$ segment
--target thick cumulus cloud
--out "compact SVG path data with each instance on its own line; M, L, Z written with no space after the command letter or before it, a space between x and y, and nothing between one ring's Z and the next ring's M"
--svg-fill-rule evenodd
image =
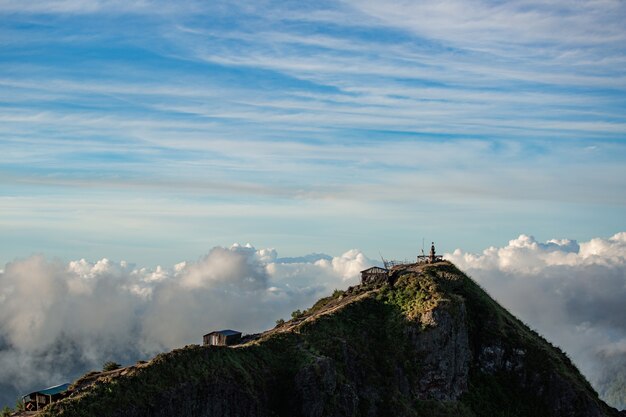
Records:
M20 393L70 380L89 370L100 368L105 361L114 360L125 364L150 357L156 353L192 343L199 343L203 334L217 328L235 328L248 333L257 332L272 326L276 319L289 316L291 311L308 307L318 298L337 288L344 288L358 282L358 272L373 263L361 253L354 249L338 257L318 254L297 258L279 258L274 249L260 249L236 244L229 248L217 247L196 262L182 262L169 268L140 268L128 263L103 259L93 263L83 259L66 263L35 256L10 262L0 274L0 405L11 405Z
M607 239L598 238L579 243L571 240L550 240L545 243L538 242L531 236L522 235L500 248L491 247L478 254L467 253L459 249L445 256L468 273L502 304L527 323L565 350L606 400L619 408L626 408L626 327L626 233L621 232Z

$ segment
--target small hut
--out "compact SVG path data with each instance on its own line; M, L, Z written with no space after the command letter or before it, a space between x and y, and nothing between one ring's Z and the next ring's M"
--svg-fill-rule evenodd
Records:
M203 336L203 344L206 346L212 345L219 346L227 346L236 344L240 342L241 340L242 333L237 331L231 330L221 330L209 333Z
M61 384L41 390L33 392L22 397L22 401L26 410L29 411L36 411L49 404L57 401L65 397L69 394L68 390L70 386L70 383Z
M389 270L384 268L378 267L375 266L362 271L361 272L361 284L367 284L377 282L386 281L388 277Z

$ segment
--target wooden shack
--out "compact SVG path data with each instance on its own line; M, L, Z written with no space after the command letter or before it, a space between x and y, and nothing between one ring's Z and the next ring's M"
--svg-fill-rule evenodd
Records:
M224 346L233 345L239 343L241 340L242 333L237 331L231 330L221 330L209 333L203 336L203 344L206 346L212 345L217 346Z
M40 410L42 407L66 397L69 393L70 383L65 383L37 391L35 391L22 397L22 402L24 405L26 411L33 411Z
M387 281L388 277L389 270L384 268L378 267L375 266L361 271L361 284L367 284L377 282L382 282Z

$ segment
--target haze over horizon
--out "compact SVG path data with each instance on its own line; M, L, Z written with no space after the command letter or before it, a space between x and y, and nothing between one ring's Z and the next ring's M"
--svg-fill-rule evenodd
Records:
M199 328L226 322L252 332L340 286L355 282L359 269L385 257L412 260L426 239L465 269L505 306L565 349L590 379L599 381L593 366L626 369L625 291L626 281L626 2L617 0L487 1L388 2L380 0L232 1L0 0L0 373L0 385L14 393L49 380L66 379L115 354L127 361L193 340ZM156 326L165 316L190 322L169 339ZM221 297L246 310L216 310L208 323L204 303ZM46 351L59 348L58 368L46 361ZM165 301L174 299L186 305L179 311Z

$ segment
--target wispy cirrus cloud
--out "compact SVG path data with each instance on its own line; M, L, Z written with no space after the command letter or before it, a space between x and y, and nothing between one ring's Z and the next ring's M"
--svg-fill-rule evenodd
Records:
M171 3L165 1L155 0L140 0L132 2L127 2L119 0L37 0L25 3L25 2L16 3L9 0L2 0L0 3L0 12L5 13L38 14L53 14L57 15L74 14L85 14L108 13L118 14L127 13L156 14L165 14L181 10L180 4L184 6L185 13L193 13L194 10L198 10L199 2L191 0L186 0L180 3L178 7L171 7Z
M592 50L574 49L579 47L610 46L619 51L625 35L620 23L626 11L622 1L559 1L547 3L532 1L493 2L480 0L468 2L452 0L440 2L403 3L394 8L385 7L384 2L372 0L368 1L348 2L355 8L390 25L412 31L418 35L449 42L462 48L483 50L506 55L515 56L531 45L535 55L560 48L574 50L551 57L557 59L582 57L586 54L594 54Z

